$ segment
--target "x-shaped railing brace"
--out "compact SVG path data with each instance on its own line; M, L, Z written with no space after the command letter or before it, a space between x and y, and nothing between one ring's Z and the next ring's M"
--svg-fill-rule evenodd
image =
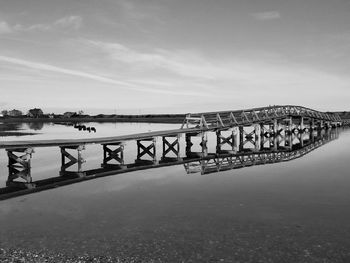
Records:
M103 150L104 154L102 167L103 166L107 166L112 164L108 163L109 162L113 160L114 160L118 163L116 164L122 166L124 165L124 143L120 142L116 143L103 144ZM114 149L111 149L110 146L115 146L118 148Z
M220 132L219 130L217 133L218 142L218 146L223 146L221 145L227 144L233 147L234 143L233 145L233 138L234 138L233 134L232 134L227 137L223 136Z
M156 163L156 139L154 138L151 138L147 139L137 140L137 161L146 161L148 162L150 160L141 160L141 157L145 155L147 155L153 159L153 163ZM147 146L143 145L142 142L145 141L152 141L150 142L152 143Z
M252 135L255 135L255 130L251 131L253 132L248 133L243 130L245 141L244 139L243 146L247 143L250 142L253 144L255 144L255 141L252 139L256 137Z
M179 136L177 135L175 136L171 136L176 138L173 142L169 142L167 139L167 136L163 136L162 138L163 144L163 151L162 158L164 159L168 157L166 155L171 152L172 152L177 156L175 157L179 158L180 151Z

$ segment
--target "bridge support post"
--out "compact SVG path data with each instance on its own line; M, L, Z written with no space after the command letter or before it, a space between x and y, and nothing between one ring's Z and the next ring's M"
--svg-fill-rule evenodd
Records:
M31 159L34 152L33 148L19 148L17 149L6 149L8 157L8 162L9 174L8 179L6 183L7 186L12 187L28 189L35 188L35 184L32 183L31 170ZM17 179L22 179L22 181L17 181Z
M260 137L261 145L261 149L270 149L272 134L272 129L270 124L261 124L260 131ZM268 143L268 147L266 147L265 143ZM267 129L266 127L267 125Z
M233 130L233 151L236 152L238 151L239 139L239 131L238 127L234 127Z
M139 164L157 164L158 162L156 159L156 138L149 138L147 139L137 140L137 158L135 162ZM147 155L152 159L150 160L141 159L142 155L143 157L144 155ZM148 145L144 145L145 141L146 142L150 143Z
M278 128L279 124L278 126L278 121L279 120L275 119L273 121L273 136L276 137L278 136Z
M265 133L266 133L265 129L264 124L260 124L260 148L263 149L264 149L264 147L266 140Z
M304 147L304 133L299 133L299 135L300 147Z
M315 130L315 120L316 119L312 118L310 120L310 132Z
M321 130L324 128L324 124L323 120L320 120L319 123L318 129Z
M290 150L294 149L293 148L293 135L292 133L288 133L286 136L287 148Z
M61 146L61 168L60 175L63 176L75 176L82 177L86 175L82 168L82 164L86 161L82 158L82 151L85 150L85 145L76 145L74 146ZM78 166L76 171L67 171L67 169L76 164ZM77 151L77 157L75 157L70 153L67 151L68 149ZM70 161L66 162L66 157Z
M193 135L189 133L187 133L185 134L186 148L186 156L189 157L191 156L193 143L192 143L191 139Z
M260 151L261 147L261 129L260 124L256 124L254 125L255 141L255 149L253 150L257 151Z
M286 126L285 135L285 146L290 150L292 150L293 132L292 134L293 125L293 122L292 117L290 117L285 121L287 122Z
M123 169L127 167L125 166L124 161L124 148L125 144L122 142L116 142L118 143L114 143L102 144L103 148L103 162L100 167L109 168L107 167L114 168L119 168ZM111 161L115 161L117 163L112 164Z
M239 126L239 150L241 153L244 149L244 126Z
M326 123L325 121L325 129L327 130L331 128L331 124L328 120Z
M178 135L168 136L163 136L162 139L163 149L161 161L163 162L174 161L179 161L181 160L180 155L180 145L179 141L180 137L180 134L176 134ZM177 157L170 157L166 155L170 153L172 153ZM169 138L173 138L173 142L169 141Z
M310 138L310 142L313 143L314 143L315 139L315 132L317 132L317 129L315 129L315 120L312 118L310 121L310 132L309 130L310 136L309 134Z
M278 129L279 125L278 126L278 121L279 120L275 119L273 121L273 150L276 151L278 150L278 137L279 133Z
M202 157L204 157L208 155L208 150L207 143L208 141L207 136L207 132L201 132L201 141L200 145L202 148Z
M304 121L304 117L300 117L300 122L298 131L298 135L300 143L300 146L303 147L304 145L304 136L305 132Z
M301 134L305 132L304 119L304 117L300 117L300 121L299 132Z

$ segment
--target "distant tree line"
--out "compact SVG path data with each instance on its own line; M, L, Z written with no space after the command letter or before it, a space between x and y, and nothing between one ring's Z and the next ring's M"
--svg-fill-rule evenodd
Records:
M18 116L23 116L23 115L22 111L15 109L11 110L2 110L1 112L2 116L6 117L7 116L15 117Z
M42 109L38 108L34 108L29 110L28 111L25 115L21 110L15 109L9 110L5 110L7 109L1 111L1 115L4 117L24 117L24 116L32 118L39 118L44 116Z
M65 118L89 116L83 114L85 113L81 110L77 112L66 112L62 114L58 114L50 113L48 114L43 112L43 110L39 108L33 108L28 110L26 114L24 114L21 110L15 109L9 110L5 109L0 111L1 116L6 118L7 117L21 118L25 117L34 118L60 118L64 117Z

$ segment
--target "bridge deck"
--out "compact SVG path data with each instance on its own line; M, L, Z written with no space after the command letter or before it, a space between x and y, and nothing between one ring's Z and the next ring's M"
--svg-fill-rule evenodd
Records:
M109 137L96 138L74 139L67 139L45 140L21 141L6 141L0 143L0 149L28 148L33 147L41 147L64 146L69 146L87 144L103 144L114 143L133 140L141 140L155 137L166 136L171 136L176 135L181 133L196 132L200 132L201 129L188 128L190 129L182 129L166 130L149 132L134 134L117 136Z

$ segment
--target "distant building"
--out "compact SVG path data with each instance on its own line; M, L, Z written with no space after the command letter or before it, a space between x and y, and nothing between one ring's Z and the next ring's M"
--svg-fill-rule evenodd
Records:
M23 115L22 111L15 109L8 111L8 116L14 117L18 116L22 116Z
M75 117L77 115L76 112L65 112L63 115L63 117L68 118Z

